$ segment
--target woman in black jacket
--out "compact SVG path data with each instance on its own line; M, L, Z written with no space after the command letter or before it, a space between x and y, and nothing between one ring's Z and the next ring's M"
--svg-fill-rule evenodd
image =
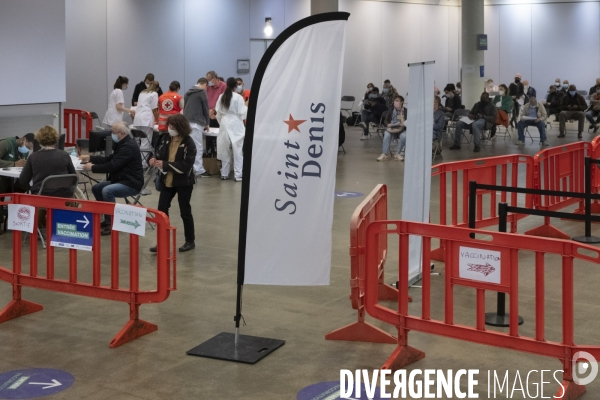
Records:
M195 182L195 177L193 169L197 151L193 140L190 136L191 130L190 124L182 114L176 114L169 117L167 121L168 129L168 134L164 134L160 137L154 158L150 159L149 164L159 169L159 178L160 193L158 209L168 215L170 206L173 199L177 193L181 217L184 225L185 244L178 249L181 253L195 248L195 236L194 223L190 201ZM149 250L156 253L156 246Z

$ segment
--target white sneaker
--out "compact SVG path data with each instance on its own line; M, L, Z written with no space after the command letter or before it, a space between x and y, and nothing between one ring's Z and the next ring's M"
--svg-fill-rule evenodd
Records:
M394 154L394 160L399 161L404 161L405 157L404 156L400 154L396 154L395 156Z
M368 140L369 138L369 136L367 135L362 135L360 138L360 140Z
M377 161L381 161L388 160L389 156L387 154L383 154L383 152L377 159Z
M515 142L515 145L524 145L525 143L524 141L518 140L519 141Z
M540 141L540 146L549 146L549 145L548 141L542 141L541 143Z
M361 128L366 129L367 127L365 123L364 122L360 122L359 125Z

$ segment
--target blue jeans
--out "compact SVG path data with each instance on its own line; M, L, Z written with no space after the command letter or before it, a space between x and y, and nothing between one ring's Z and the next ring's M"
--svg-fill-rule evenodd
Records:
M536 126L540 133L540 141L542 142L546 141L545 122L541 120L537 123L533 120L522 120L517 123L518 135L518 140L525 142L524 131L526 126Z
M460 146L461 142L462 134L464 129L468 129L470 127L473 136L474 144L478 148L480 145L480 140L481 136L480 131L485 127L486 123L485 119L482 118L469 125L461 121L457 121L454 142L455 145Z
M390 145L394 134L391 134L386 130L384 134L382 150L382 154L388 154L390 151ZM398 142L398 147L395 149L391 149L393 154L397 154L400 154L404 149L406 141L405 131L399 135ZM393 153L393 150L397 152Z
M120 183L115 183L113 184L109 181L105 181L97 184L92 187L92 192L94 196L97 201L115 202L115 198L122 198L136 195L139 191ZM107 215L105 215L105 221L110 223L110 217Z
M366 126L367 127L363 129L363 134L364 136L368 135L368 131L369 123L373 122L371 123L379 124L379 119L371 112L369 112L365 110L363 110L361 114L361 122L363 122Z
M600 123L600 111L598 111L590 110L586 112L585 115L587 119L592 125L596 123ZM596 121L594 123L594 117L596 117Z

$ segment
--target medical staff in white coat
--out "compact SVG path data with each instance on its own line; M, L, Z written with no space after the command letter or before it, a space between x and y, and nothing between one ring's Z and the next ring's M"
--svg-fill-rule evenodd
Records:
M217 139L217 158L222 161L221 176L222 181L229 178L231 159L233 153L234 171L234 177L237 182L242 181L242 174L243 156L242 151L245 134L245 127L243 122L246 117L247 111L247 107L242 97L235 91L237 84L235 78L231 77L227 79L225 92L219 96L216 106L217 119L220 125L219 132Z
M130 110L124 107L124 101L123 90L126 90L128 85L128 77L119 76L114 85L114 89L109 96L108 103L108 107L102 122L104 125L110 129L114 123L119 122L123 120L123 112L130 112Z
M143 90L139 95L137 105L132 113L134 116L132 127L138 128L146 132L147 138L140 141L140 149L144 151L152 151L152 144L153 128L156 120L158 122L158 97L157 90L159 86L158 82L152 80L147 89Z

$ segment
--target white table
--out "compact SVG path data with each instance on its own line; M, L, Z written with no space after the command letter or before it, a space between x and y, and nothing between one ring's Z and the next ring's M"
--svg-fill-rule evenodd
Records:
M7 170L3 168L0 169L0 176L10 177L11 178L18 179L21 173L22 169L22 167L11 167Z

